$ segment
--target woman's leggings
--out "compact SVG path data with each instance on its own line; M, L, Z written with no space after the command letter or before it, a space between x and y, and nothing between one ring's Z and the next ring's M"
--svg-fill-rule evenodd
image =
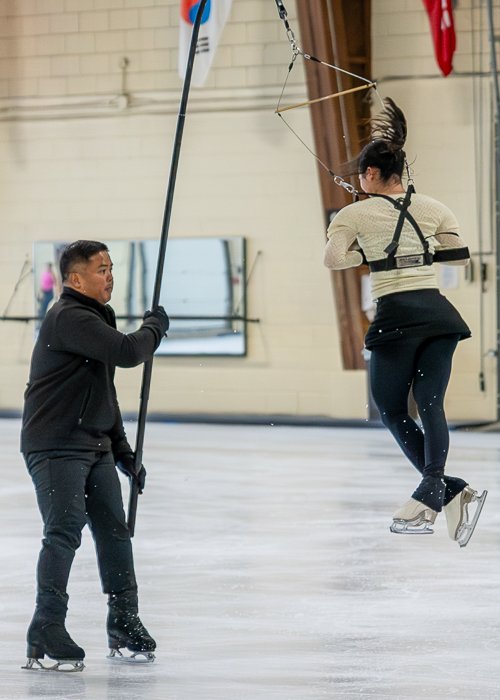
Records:
M370 381L372 394L384 424L392 433L403 452L423 477L422 483L413 496L438 511L465 487L466 481L452 477L443 477L449 446L449 434L444 408L444 400L451 372L453 354L459 340L458 334L428 338L408 338L372 348L370 364ZM408 412L408 398L411 387L422 424L423 432ZM444 479L445 489L441 499L429 495L430 490L435 489L436 479Z

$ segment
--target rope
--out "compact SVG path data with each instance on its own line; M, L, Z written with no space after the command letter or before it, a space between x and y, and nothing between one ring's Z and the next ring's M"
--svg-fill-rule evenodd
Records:
M373 89L383 106L383 101L376 87L376 83L369 79L322 60L305 52L299 46L295 34L288 21L288 15L282 0L275 0L280 18L284 23L286 34L292 50L292 56L284 83L279 97L275 111L285 125L291 132L332 178L335 184L341 187L354 196L365 193L359 193L356 188L339 175L334 173L330 167L324 163L318 155L298 134L283 116L283 112L323 101L365 89ZM291 72L299 55L305 59L313 61L321 65L357 79L367 84L338 92L333 94L292 105L281 107L282 102Z

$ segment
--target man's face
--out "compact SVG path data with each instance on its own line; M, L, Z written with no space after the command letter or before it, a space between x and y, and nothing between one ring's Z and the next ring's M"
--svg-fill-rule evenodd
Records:
M108 303L111 298L113 287L113 277L112 272L113 264L107 251L101 251L92 256L86 263L80 263L75 266L74 270L70 275L71 285L79 292L103 304Z

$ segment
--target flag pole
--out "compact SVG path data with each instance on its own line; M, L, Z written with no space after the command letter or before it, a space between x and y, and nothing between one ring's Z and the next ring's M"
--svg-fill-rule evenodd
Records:
M200 0L193 28L177 123L170 169L161 233L154 289L151 307L153 309L159 305L167 242L175 189L176 179L189 94L199 32L207 0ZM134 464L135 473L138 474L142 464L145 428L152 373L153 360L151 359L144 364L140 397ZM130 536L134 536L139 491L136 479L131 479L127 522Z

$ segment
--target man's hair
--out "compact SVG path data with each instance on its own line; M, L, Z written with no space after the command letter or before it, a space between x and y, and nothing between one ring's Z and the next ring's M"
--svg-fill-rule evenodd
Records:
M74 265L80 263L87 263L92 256L99 252L108 251L108 247L104 243L95 241L85 240L79 240L66 246L61 255L59 263L61 277L64 282L67 278L69 273L73 271Z

